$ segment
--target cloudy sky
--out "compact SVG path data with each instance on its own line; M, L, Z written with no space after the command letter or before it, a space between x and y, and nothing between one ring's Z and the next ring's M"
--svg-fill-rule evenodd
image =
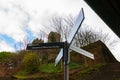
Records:
M47 35L49 31L46 31L46 27L42 25L46 25L49 24L49 21L52 16L56 14L62 16L66 16L70 15L77 16L81 8L85 9L84 10L85 15L85 19L83 23L84 24L91 26L92 26L92 28L96 30L101 29L106 33L109 32L110 36L111 35L115 37L111 37L111 40L116 40L118 41L114 48L112 48L108 46L110 49L114 54L119 61L120 59L120 55L118 52L119 48L115 48L120 46L120 43L118 38L107 26L91 9L83 0L0 0L0 51L15 51L15 46L23 42L28 38L31 40L37 37L40 37L40 31L43 30ZM46 35L44 35L44 37L45 39Z

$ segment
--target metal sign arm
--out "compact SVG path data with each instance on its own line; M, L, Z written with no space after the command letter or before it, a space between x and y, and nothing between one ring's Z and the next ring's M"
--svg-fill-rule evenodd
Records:
M81 8L80 13L79 12L78 17L75 22L71 30L69 35L67 37L67 41L69 44L70 46L76 34L81 26L82 23L85 18L83 8Z
M94 55L91 53L78 47L72 45L71 44L70 49L83 55L89 58L94 59Z
M33 44L28 44L27 46L27 50L37 50L46 49L50 49L63 48L64 44L64 42L56 42L52 43L45 43Z
M55 60L55 66L56 66L63 56L63 49L61 49L56 59Z

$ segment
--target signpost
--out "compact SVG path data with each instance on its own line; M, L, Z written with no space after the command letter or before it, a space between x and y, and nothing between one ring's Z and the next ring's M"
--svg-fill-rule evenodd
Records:
M71 44L73 40L81 25L84 19L84 13L83 8L82 8L79 14L77 19L76 20L76 21L73 26L70 33L67 38L67 41L69 45L68 47L68 49ZM55 64L59 64L58 63L61 59L63 56L63 55L62 48L58 55L55 61Z
M93 54L90 53L84 50L79 48L72 45L71 44L73 40L81 25L84 19L84 13L83 8L82 8L79 14L77 19L76 20L76 21L73 26L73 28L72 28L70 33L68 37L67 36L67 41L63 42L50 43L46 43L32 44L28 44L27 46L27 50L36 50L45 49L49 49L62 48L59 53L55 61L55 64L56 66L63 56L64 66L64 80L69 80L69 72L68 68L70 67L68 67L70 55L69 52L71 50L73 50L79 53L92 59L94 59L94 58Z
M64 60L64 80L69 80L69 75L68 70L69 66L68 68L69 61L68 58L70 55L71 54L67 52L69 52L69 50L73 50L83 55L92 59L94 59L94 55L84 50L79 48L72 45L71 44L73 40L81 25L85 17L84 18L84 13L83 8L82 8L79 14L77 19L76 20L76 21L73 26L73 28L72 28L70 33L68 37L67 38L66 44L68 44L67 49L68 50L64 52L62 48L58 55L55 61L55 65L57 65L63 56Z

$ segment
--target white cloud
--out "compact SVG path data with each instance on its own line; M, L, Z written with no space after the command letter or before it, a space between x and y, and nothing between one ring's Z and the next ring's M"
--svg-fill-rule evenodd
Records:
M39 36L40 30L42 30L42 26L43 27L40 22L40 18L38 18L32 17L29 23L28 24L29 29L32 31L34 36L37 37Z
M24 31L26 23L26 22L28 18L27 14L23 11L22 10L18 4L18 6L14 4L9 1L7 3L7 0L3 1L3 0L0 2L2 5L0 7L0 33L5 34L12 38L16 41L18 42L25 37L26 33ZM14 0L10 0L12 1Z
M120 52L119 54L120 50L120 39L118 39L118 42L116 42L114 47L110 48L111 51L117 60L120 62Z
M5 42L4 41L0 41L0 52L3 51L15 51L14 48L13 48Z

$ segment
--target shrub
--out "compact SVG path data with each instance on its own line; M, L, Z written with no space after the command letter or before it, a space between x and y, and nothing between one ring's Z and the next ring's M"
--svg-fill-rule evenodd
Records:
M11 58L14 54L10 52L0 52L0 63L5 62L3 63L7 63L11 61Z
M38 56L34 53L27 53L24 57L22 61L22 66L25 72L26 71L28 74L36 72L39 70L39 66L40 64Z

